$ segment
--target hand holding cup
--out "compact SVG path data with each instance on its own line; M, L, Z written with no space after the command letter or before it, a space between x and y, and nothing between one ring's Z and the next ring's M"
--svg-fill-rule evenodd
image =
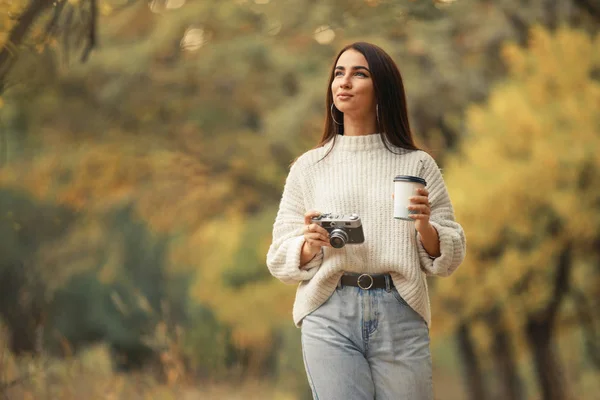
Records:
M428 198L429 194L428 190L425 188L426 184L425 180L419 177L406 175L399 175L394 178L394 218L402 220L411 221L415 221L415 229L420 232L429 229L429 217L431 213L430 203Z
M425 228L429 226L429 220L431 213L431 208L428 197L429 193L425 187L416 189L416 194L409 198L411 204L407 207L410 211L409 217L415 221L415 229L420 232Z

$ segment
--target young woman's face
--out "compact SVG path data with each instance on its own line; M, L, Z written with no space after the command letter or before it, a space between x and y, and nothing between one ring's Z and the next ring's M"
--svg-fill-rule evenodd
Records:
M336 108L342 112L357 117L363 117L370 113L375 113L375 108L376 104L372 79L368 64L364 56L359 52L353 49L350 49L341 54L337 62L334 72L334 77L331 86L333 100Z

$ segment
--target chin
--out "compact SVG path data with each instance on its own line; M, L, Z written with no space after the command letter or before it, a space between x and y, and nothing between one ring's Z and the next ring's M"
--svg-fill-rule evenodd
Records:
M341 108L338 108L339 111L348 115L354 115L358 116L359 115L363 115L366 111L366 110L359 108L354 107L350 107L346 106L347 107L342 106Z
M340 112L344 113L348 112L353 113L351 112L356 111L355 108L356 107L349 107L349 105L347 104L343 104L343 103L338 106L338 104L335 104L335 106Z

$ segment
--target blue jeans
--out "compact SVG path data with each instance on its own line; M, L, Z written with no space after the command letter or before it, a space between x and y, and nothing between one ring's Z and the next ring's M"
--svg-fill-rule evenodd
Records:
M320 307L304 318L301 328L302 346L305 366L314 400L433 400L431 359L429 345L429 331L424 319L405 302L394 288L365 290L351 286L342 287L338 285L331 297Z

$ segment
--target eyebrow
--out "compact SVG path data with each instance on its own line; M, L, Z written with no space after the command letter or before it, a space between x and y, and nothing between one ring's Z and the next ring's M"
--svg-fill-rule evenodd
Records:
M370 73L370 71L367 67L361 66L353 66L352 69L354 70L358 70L362 69L365 70ZM336 65L335 70L345 70L345 67L341 66L337 66Z

